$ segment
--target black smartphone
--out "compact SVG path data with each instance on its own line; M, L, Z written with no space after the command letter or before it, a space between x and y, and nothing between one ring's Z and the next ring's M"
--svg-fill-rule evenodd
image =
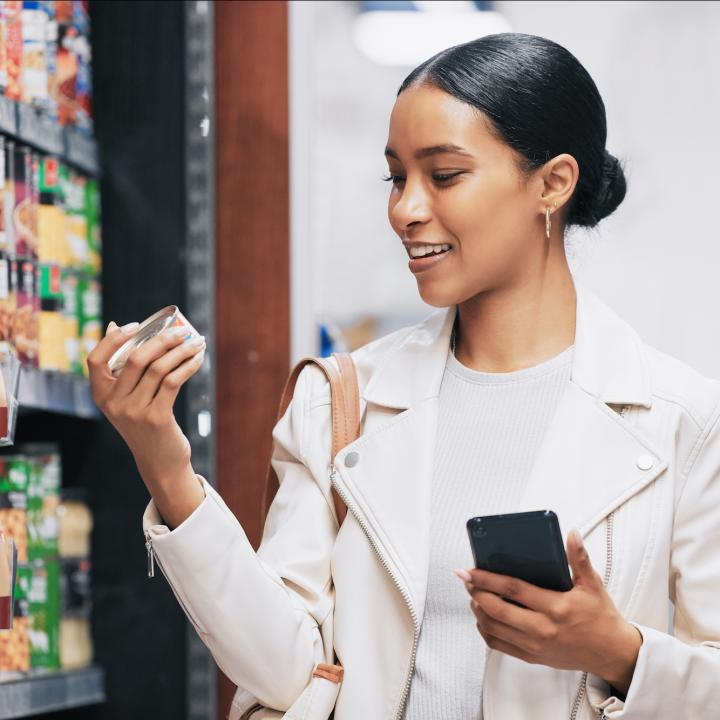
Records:
M566 554L557 516L552 510L536 511L474 517L466 521L475 567L481 569L518 578L537 586L556 591L567 591L573 588Z

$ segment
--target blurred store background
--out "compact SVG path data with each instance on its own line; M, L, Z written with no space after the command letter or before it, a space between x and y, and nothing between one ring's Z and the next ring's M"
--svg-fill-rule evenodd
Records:
M192 630L162 576L148 580L141 516L148 498L127 448L92 403L83 361L110 321L141 320L165 305L177 304L209 342L206 364L179 397L176 416L192 442L194 466L219 489L256 545L261 534L260 500L279 396L290 366L301 357L355 348L433 311L419 299L403 248L387 222L384 149L390 113L398 87L413 66L445 47L495 32L526 32L554 39L575 54L595 79L608 111L608 149L624 162L629 191L619 210L592 232L578 231L566 238L574 272L659 347L711 376L720 376L720 286L715 277L720 258L716 217L720 150L714 140L720 121L720 2L357 2L353 1L175 2L54 1L0 3L0 369L9 393L9 418L0 453L0 528L17 543L19 557L13 630L0 632L0 718L211 720L225 718L233 690Z

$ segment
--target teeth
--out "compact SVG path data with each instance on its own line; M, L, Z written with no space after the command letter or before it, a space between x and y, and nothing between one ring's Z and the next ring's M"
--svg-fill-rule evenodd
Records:
M441 245L433 245L414 247L410 248L410 254L413 258L420 257L431 254L437 254L443 251L450 250L450 244L443 244Z

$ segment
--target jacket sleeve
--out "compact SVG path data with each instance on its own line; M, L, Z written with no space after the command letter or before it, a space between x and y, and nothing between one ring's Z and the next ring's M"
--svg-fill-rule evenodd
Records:
M720 702L720 543L720 408L716 408L687 463L686 479L676 509L672 542L670 576L670 598L675 606L672 635L653 628L633 623L644 636L630 688L624 703L614 696L595 706L603 710L607 718L630 720L644 720L648 718L692 718L696 720L716 719Z
M279 489L266 519L262 541L256 554L243 529L220 495L203 479L206 498L186 520L170 532L151 500L143 516L143 528L159 565L184 610L221 670L235 683L255 696L264 705L284 712L308 685L316 662L333 662L331 625L334 600L330 569L330 557L337 529L328 482L321 487L305 461L303 439L308 437L309 397L308 367L300 373L291 405L273 429L272 464L278 475Z

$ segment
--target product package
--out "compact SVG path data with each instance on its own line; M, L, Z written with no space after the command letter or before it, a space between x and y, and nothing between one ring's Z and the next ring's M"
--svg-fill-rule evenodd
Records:
M2 9L4 20L6 79L4 90L5 96L18 102L21 98L21 79L23 52L22 14L22 1L10 0L4 0Z
M17 568L14 590L13 619L12 629L0 633L0 671L7 672L24 672L30 670L29 621L29 610L28 595L31 578L31 568L22 565Z
M13 623L14 601L14 589L16 580L17 562L17 550L13 539L6 537L0 529L0 630L12 629Z
M91 564L90 559L90 542L93 523L92 516L81 489L63 489L60 509L60 536L59 540L61 613L60 626L60 664L63 669L74 669L88 666L92 663L93 649L90 620L91 608L90 581Z
M17 549L18 562L25 565L28 561L27 503L27 494L29 479L29 467L27 461L23 456L4 456L0 458L0 527L6 538L14 539Z
M47 104L47 97L48 83L45 50L46 28L48 17L38 0L24 0L21 18L23 46L22 51L21 87L21 100L40 109L45 109Z
M60 667L59 637L60 631L60 566L57 557L33 560L30 567L30 580L28 594L28 634L30 667L34 669L56 669Z

